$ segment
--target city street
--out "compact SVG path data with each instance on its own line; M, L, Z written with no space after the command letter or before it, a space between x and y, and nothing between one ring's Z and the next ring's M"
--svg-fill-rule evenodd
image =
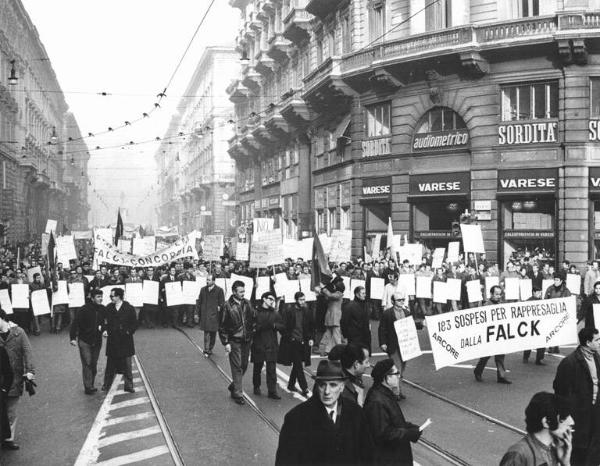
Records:
M102 391L91 397L82 393L78 352L69 345L67 334L32 336L37 368L38 394L22 399L17 435L22 450L15 452L3 452L2 464L19 465L48 464L115 464L135 453L145 460L139 464L177 464L177 455L184 464L200 464L202 458L210 458L213 464L273 464L278 435L285 413L304 399L300 394L286 392L289 368L278 365L278 379L282 400L276 401L252 394L250 373L243 379L248 404L240 407L232 402L227 391L229 365L221 345L217 344L215 354L208 360L199 350L203 333L196 329L140 329L136 334L137 355L156 403L154 408L148 399L147 386L137 370L135 374L136 394L125 394L117 382L108 395L108 410ZM513 384L508 386L495 383L495 370L489 364L482 384L474 381L471 362L435 372L430 353L408 363L404 388L407 399L400 404L408 420L419 424L429 417L433 422L414 449L416 461L422 465L466 464L475 465L497 464L507 447L518 439L524 427L524 408L532 393L542 390L550 390L556 367L562 355L547 355L545 367L522 363L520 354L508 355L506 364ZM429 348L424 329L420 334L422 349ZM169 441L176 459L170 458ZM376 352L372 364L383 356ZM164 425L156 421L157 415L165 421ZM315 357L309 371L317 367ZM99 374L103 374L104 364L100 363ZM96 425L99 411L102 425ZM136 432L136 436L126 436L125 432ZM563 356L571 349L563 348Z

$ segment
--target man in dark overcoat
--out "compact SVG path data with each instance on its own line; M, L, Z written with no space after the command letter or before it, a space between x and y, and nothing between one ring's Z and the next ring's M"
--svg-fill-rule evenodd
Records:
M298 381L301 391L304 396L308 395L308 384L305 377L303 363L309 367L311 363L311 351L313 343L314 327L314 323L310 310L306 304L306 299L304 293L300 292L295 292L295 303L291 306L285 306L282 313L283 323L283 328L278 357L277 362L286 366L293 365L288 383L288 390L297 392L296 381Z
M584 299L581 309L581 315L585 322L585 327L590 328L596 328L600 326L600 322L596 323L594 317L594 305L600 305L600 281L594 283L592 292L589 296Z
M7 403L7 395L13 383L13 373L8 354L4 347L0 347L0 443L11 437L11 433L10 424L8 416Z
M572 465L600 465L600 393L598 379L600 375L600 335L598 329L584 328L579 332L579 345L577 349L562 360L558 366L553 385L556 395L562 396L569 401L570 408L569 410L575 422L571 460Z
M362 409L356 404L343 400L340 396L344 388L345 376L339 362L324 360L319 363L315 377L315 386L312 397L303 403L295 407L286 414L280 435L275 465L360 465L371 464L373 444Z
M371 351L371 337L369 316L369 312L366 299L366 291L365 287L359 286L354 289L354 299L344 304L342 308L342 317L340 323L342 334L348 341L348 342L367 349L370 355Z
M207 285L200 290L198 302L200 321L199 320L200 328L204 333L204 352L205 356L211 355L216 341L216 336L219 326L219 312L223 307L225 303L224 294L224 290L216 285L214 275L210 274L207 277Z
M135 355L135 350L133 336L137 328L137 321L134 307L128 302L123 300L124 292L121 288L113 288L110 292L111 303L106 308L104 323L103 328L107 335L106 355L107 359L104 378L103 391L108 391L112 383L116 373L122 373L124 381L124 390L131 393L135 391L133 387L132 364L132 356Z
M253 363L253 378L254 394L261 395L261 374L263 366L266 362L266 377L268 393L268 397L277 400L281 399L277 392L277 382L276 367L278 351L278 340L277 333L283 331L283 323L281 315L276 310L275 304L276 300L274 294L270 292L265 292L261 297L261 303L256 310L256 330L253 339L251 353L251 360Z

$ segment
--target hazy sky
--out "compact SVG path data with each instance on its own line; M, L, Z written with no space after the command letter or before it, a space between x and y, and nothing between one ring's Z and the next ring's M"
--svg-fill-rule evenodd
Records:
M156 96L166 85L210 2L204 0L22 0L44 44L70 109L74 114L84 135L101 132L139 117L153 108ZM114 223L122 191L125 195L124 207L130 212L129 221L148 223L150 214L155 209L156 177L154 154L157 149L156 143L90 152L89 173L91 181L90 196L93 211L91 220L99 224ZM230 8L227 0L216 0L161 104L161 109L152 113L151 117L129 127L85 140L89 148L113 146L163 137L178 100L185 89L205 46L233 44L239 22L239 10ZM94 197L93 188L111 208L107 211ZM113 94L106 96L97 95L103 92Z

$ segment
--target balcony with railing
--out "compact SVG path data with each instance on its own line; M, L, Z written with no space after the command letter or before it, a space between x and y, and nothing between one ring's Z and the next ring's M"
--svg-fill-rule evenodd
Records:
M234 80L228 87L226 91L229 96L229 100L234 103L238 103L242 102L247 99L250 95L249 89L242 84L240 80Z
M292 47L292 43L284 37L283 33L277 32L272 35L268 42L269 47L267 54L277 62L281 62L285 61L289 58L288 55Z
M275 60L268 55L266 51L263 50L257 55L255 69L257 72L263 76L269 76L273 73L275 66Z
M241 82L244 87L251 89L256 90L260 88L262 82L262 78L261 74L257 72L255 65L248 65L242 72L242 80Z
M282 101L279 106L281 115L288 124L294 127L302 127L312 120L312 113L308 104L301 96L301 91L298 87L297 89L291 89L282 96Z
M313 15L319 17L317 18L323 19L330 14L336 11L337 9L345 0L308 0L306 6L306 10Z
M342 57L329 57L318 67L303 78L304 86L302 97L313 109L319 112L333 110L341 105L348 103L348 97L354 95L354 91L342 80L342 73L341 69L342 61Z
M290 132L290 128L281 113L281 105L271 104L265 111L265 115L263 119L265 126L270 133L272 137L279 138L286 135Z
M309 38L310 22L313 16L305 10L306 0L292 0L289 11L284 17L283 22L284 25L283 36L294 44L298 44L308 39Z

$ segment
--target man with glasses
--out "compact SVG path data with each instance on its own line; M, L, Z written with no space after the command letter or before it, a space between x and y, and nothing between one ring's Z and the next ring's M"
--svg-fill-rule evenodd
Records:
M137 327L137 322L135 310L129 303L123 300L124 292L121 288L113 288L110 292L111 303L106 308L104 323L104 327L107 338L106 352L107 360L102 391L108 391L117 372L122 373L124 380L124 390L131 393L135 391L133 387L132 364L132 357L135 353L133 335Z
M368 349L355 344L350 343L343 348L340 360L344 373L347 377L344 390L341 396L346 399L355 403L362 407L364 403L365 396L364 387L362 376L370 365Z
M77 314L70 330L70 344L73 346L78 346L81 360L82 368L84 391L86 395L91 395L98 391L94 386L94 381L97 371L97 363L102 343L102 335L101 328L104 316L105 308L102 304L102 292L99 288L91 291L91 301L85 304Z
M413 458L410 442L417 442L421 435L421 431L418 425L407 422L395 397L394 390L399 387L401 373L395 365L393 359L385 359L377 363L374 367L371 374L373 381L373 385L367 395L364 408L368 426L374 440L373 464L413 465Z

